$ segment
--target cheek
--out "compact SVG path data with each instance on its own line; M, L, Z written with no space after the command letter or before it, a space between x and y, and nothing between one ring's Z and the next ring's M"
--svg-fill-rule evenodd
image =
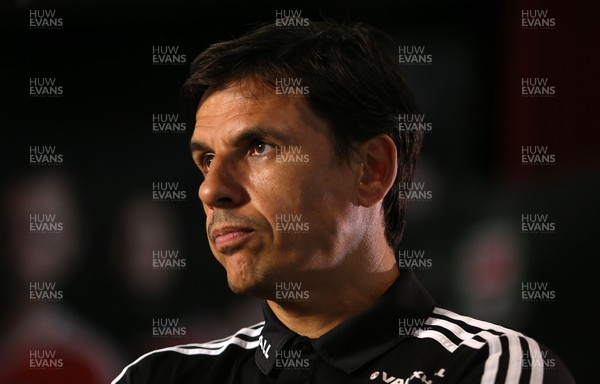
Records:
M256 209L269 221L274 221L275 214L295 203L296 199L294 192L298 190L299 176L294 172L286 172L286 166L274 165L270 167L252 175L248 180L248 184L246 188L253 206Z
M246 187L253 208L269 222L272 228L276 228L276 215L301 214L303 219L310 220L315 227L331 227L336 225L336 221L347 211L352 192L350 180L351 176L348 169L331 164L330 159L322 159L316 154L310 154L310 164L281 164L273 163L257 172L252 173L248 178L248 182Z
M302 219L310 222L310 227L315 229L320 228L321 231L337 231L336 227L340 224L340 220L347 214L351 198L351 186L348 181L349 176L345 175L344 169L303 166L306 168L287 172L287 182L283 182L273 196L276 196L280 204L280 209L286 209L283 213L302 214Z

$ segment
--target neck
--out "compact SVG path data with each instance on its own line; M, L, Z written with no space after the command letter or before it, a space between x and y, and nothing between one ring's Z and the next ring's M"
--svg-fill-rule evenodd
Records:
M302 301L267 300L268 305L281 322L297 334L312 338L318 338L349 318L364 310L385 293L400 274L391 248L387 248L385 252L369 258L362 257L353 259L368 260L360 265L350 265L303 279L307 284L301 284L308 292L309 299Z

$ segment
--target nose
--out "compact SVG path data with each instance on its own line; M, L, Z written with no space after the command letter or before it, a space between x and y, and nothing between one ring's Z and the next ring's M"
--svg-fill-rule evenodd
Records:
M198 193L200 199L207 209L222 208L230 208L241 205L244 199L245 193L243 187L240 183L243 177L233 163L222 158L215 156L211 162L210 171L205 175L205 179L200 185Z

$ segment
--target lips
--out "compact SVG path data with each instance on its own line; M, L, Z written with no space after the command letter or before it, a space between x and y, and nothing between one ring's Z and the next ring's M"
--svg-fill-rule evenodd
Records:
M251 228L247 227L233 226L222 226L224 227L214 228L210 234L214 244L219 248L231 247L238 245L255 231Z

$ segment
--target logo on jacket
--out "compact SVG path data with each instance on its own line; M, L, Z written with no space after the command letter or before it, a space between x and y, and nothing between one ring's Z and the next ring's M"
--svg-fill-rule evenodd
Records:
M263 354L264 354L265 358L269 359L269 351L271 347L271 346L267 341L262 335L260 335L259 340L259 345Z
M393 376L384 371L374 371L370 376L370 380L374 380L381 376L381 380L386 383L393 384L409 384L416 383L420 382L426 384L434 384L433 378L429 379L426 374L422 371L414 371L410 377L404 379ZM444 378L445 369L443 368L437 371L433 376Z

